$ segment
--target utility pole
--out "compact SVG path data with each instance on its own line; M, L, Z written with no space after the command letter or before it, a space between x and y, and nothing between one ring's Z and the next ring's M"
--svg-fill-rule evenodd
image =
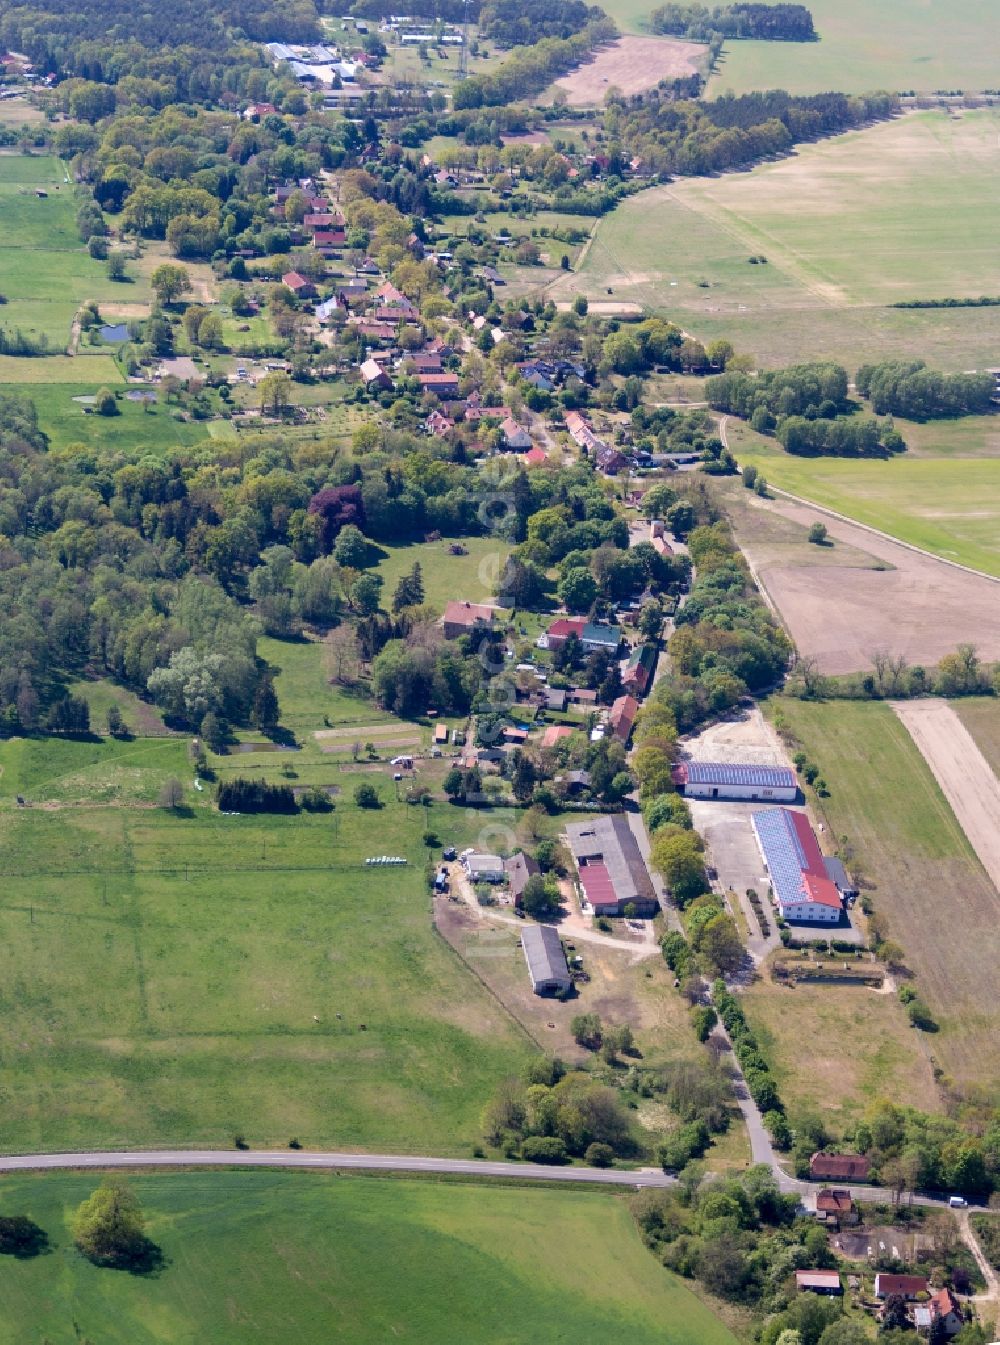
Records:
M463 12L462 39L459 56L458 71L458 79L466 79L468 72L468 30L469 0L464 0Z

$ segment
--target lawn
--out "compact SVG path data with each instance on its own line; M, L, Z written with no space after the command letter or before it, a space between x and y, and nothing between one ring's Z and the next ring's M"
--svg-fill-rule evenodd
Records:
M938 458L906 455L888 460L804 458L786 454L773 440L765 441L749 432L738 432L730 420L727 436L741 463L755 463L771 485L834 510L944 558L1000 577L1000 457L949 456ZM996 432L994 420L973 419L941 428L941 443L946 445L951 431L961 440L967 432L981 445Z
M388 553L379 563L376 572L384 579L383 602L388 607L400 576L410 571L414 563L420 563L425 591L425 601L440 612L451 599L461 599L476 603L495 603L495 586L510 547L495 537L464 539L461 544L468 554L457 556L449 554L449 540L385 548Z
M287 818L222 817L193 785L182 739L142 739L124 743L11 740L0 746L0 861L6 878L0 911L1 1045L6 1074L5 1143L13 1149L230 1143L239 1130L257 1144L284 1144L293 1133L306 1144L467 1153L478 1132L479 1114L498 1077L519 1068L530 1049L526 1038L433 932L424 877L426 827L459 844L472 840L483 823L443 803L420 810L395 801L390 781L380 789L386 805L376 815L361 811L352 800L357 782L383 782L363 768L340 770L336 812ZM176 816L153 805L162 783L172 776L184 782L184 807ZM390 850L411 860L389 874L364 866L366 856ZM221 759L257 775L253 760ZM26 795L30 807L16 808L14 794Z
M993 109L952 117L940 112L920 113L799 148L794 155L744 173L685 180L633 196L599 222L593 243L579 271L550 287L563 299L583 291L590 297L636 302L662 312L704 340L725 336L765 365L781 365L818 352L850 367L889 355L922 357L937 367L960 370L993 366L1000 332L999 309L904 310L887 307L898 300L1000 294L994 224L1000 204L1000 114ZM767 265L750 265L749 257L765 255Z
M74 1210L96 1185L96 1175L52 1175L4 1179L5 1210L28 1210L51 1237L53 1252L28 1261L2 1258L0 1284L4 1305L0 1342L50 1341L52 1345L72 1345L86 1338L107 1345L246 1345L292 1339L300 1345L380 1345L389 1340L429 1345L460 1340L469 1345L530 1345L539 1339L593 1341L619 1345L735 1345L735 1337L681 1281L659 1266L642 1244L624 1198L601 1192L510 1189L322 1174L219 1171L135 1177L132 1182L149 1220L148 1233L164 1251L165 1269L145 1278L93 1267L74 1251L66 1228Z
M89 392L102 385L113 386L122 384L125 380L120 368L111 355L104 353L86 353L73 357L63 354L43 356L28 359L9 356L0 356L0 384L22 383L47 385L40 399L45 404L52 395L61 396L61 392L54 392L53 385L75 385L86 384ZM79 392L79 386L71 388L67 395L71 396Z
M73 315L84 300L94 299L113 308L116 302L146 302L149 298L148 284L141 280L126 284L109 281L104 264L90 258L77 233L75 219L80 200L69 182L63 165L51 155L0 154L0 289L7 301L0 313L2 326L45 334L52 350L58 351L68 343ZM36 195L38 189L48 193L43 198ZM30 370L31 360L22 363Z
M809 0L820 42L807 44L755 41L727 42L717 75L709 84L709 95L777 88L794 93L820 93L831 89L858 94L881 88L895 91L978 90L996 88L1000 77L1000 14L993 0L924 0L919 4L895 0ZM621 0L627 14L631 13L635 0ZM608 11L617 14L614 3Z
M994 981L1000 943L995 916L997 897L919 751L889 706L873 703L834 702L814 705L789 699L781 702L782 713L829 785L830 797L820 802L831 835L847 838L854 852L848 861L879 911L889 919L891 938L902 946L917 987L938 1019L941 1032L913 1039L952 1079L990 1089L1000 1082L995 1045L998 1023Z
M117 402L119 415L108 417L88 413L75 397L92 395L104 382L113 386L122 379L105 378L98 370L94 383L32 383L23 390L34 399L38 409L40 426L49 437L51 448L62 448L71 443L82 443L89 448L132 452L144 450L157 454L166 454L182 446L191 446L209 438L208 422L174 419L174 409L161 401L155 404L131 401L124 395ZM105 361L117 370L108 357L93 356L86 359L79 357L73 361L77 377L81 379L87 376L92 364L104 367Z

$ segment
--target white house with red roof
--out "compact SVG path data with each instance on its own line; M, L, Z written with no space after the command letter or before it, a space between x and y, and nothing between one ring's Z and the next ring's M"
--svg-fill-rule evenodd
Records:
M828 875L818 840L806 816L782 807L752 813L751 822L781 915L786 921L825 924L840 924L843 914L843 903L840 891Z

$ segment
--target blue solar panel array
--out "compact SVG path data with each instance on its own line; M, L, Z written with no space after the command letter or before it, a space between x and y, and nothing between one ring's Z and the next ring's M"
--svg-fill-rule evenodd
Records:
M752 815L752 822L764 853L773 888L782 906L801 902L806 899L802 889L802 876L805 865L805 857L788 813L781 809L756 812Z
M712 763L692 761L685 763L689 783L712 785L729 785L774 788L796 788L796 779L791 768L723 763Z

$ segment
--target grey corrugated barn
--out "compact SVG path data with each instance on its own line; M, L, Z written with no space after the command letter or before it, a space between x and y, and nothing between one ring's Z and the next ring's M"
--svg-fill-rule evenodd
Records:
M569 992L572 984L565 956L557 929L550 925L525 925L522 934L522 944L534 992L538 995Z

